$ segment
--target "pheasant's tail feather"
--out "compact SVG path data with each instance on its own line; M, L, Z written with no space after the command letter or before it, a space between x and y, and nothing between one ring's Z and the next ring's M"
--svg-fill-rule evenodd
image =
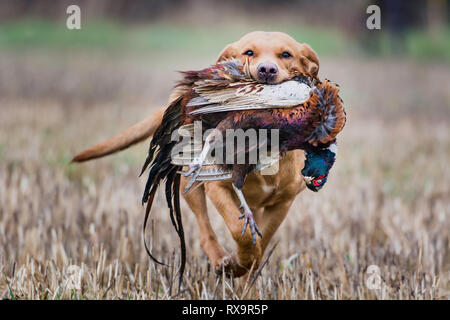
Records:
M178 141L174 141L171 134L182 126L182 109L181 102L182 98L180 97L172 103L167 109L163 117L162 123L155 133L153 138L150 144L149 153L142 169L141 174L148 168L150 169L144 192L142 199L143 204L147 203L143 229L145 249L152 260L160 264L165 264L156 259L152 254L145 240L145 231L153 201L160 182L165 180L166 185L165 193L170 212L170 217L173 225L180 239L181 250L180 284L181 286L182 277L186 261L186 253L184 235L181 217L179 198L179 190L180 178L177 172L182 168L171 163L171 156L172 150Z
M314 111L316 115L315 120L313 124L314 130L308 138L308 140L311 144L315 144L319 143L324 144L328 144L334 140L339 132L344 128L346 121L346 115L342 100L339 96L339 86L330 82L329 80L325 80L316 87L310 100L310 105L315 109Z
M155 173L160 170L160 168L165 161L165 156L170 155L171 149L175 143L172 139L172 133L180 127L182 123L182 108L181 104L182 96L176 99L169 105L164 114L160 125L156 131L150 144L149 152L141 171L140 175L142 175L148 167L152 167L156 164ZM154 183L153 178L157 177L149 175L147 183L146 192L148 196L148 188Z
M146 240L145 233L146 228L150 212L154 198L156 190L156 188L149 196L146 209L142 233L143 231L144 245L145 249L150 258L156 263L157 263L161 265L167 266L165 263L161 262L153 256L149 247Z
M186 262L186 248L184 235L184 231L182 223L181 211L180 204L180 175L177 174L178 171L175 167L170 173L167 178L166 183L166 189L165 191L166 199L169 209L171 221L177 233L180 240L181 258L181 263L179 271L179 290L180 290L183 278Z

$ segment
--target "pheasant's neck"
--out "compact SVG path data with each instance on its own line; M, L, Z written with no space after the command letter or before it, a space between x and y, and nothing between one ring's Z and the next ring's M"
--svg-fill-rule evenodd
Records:
M313 124L317 122L317 118L321 115L311 103L306 102L295 108L289 109L284 109L282 114L278 120L283 123L282 127L284 127L283 131L288 132L288 138L285 146L287 150L299 149L307 149L311 147L307 141L308 138L314 130Z
M313 120L317 118L320 114L320 111L317 104L313 104L309 102L303 104L305 109L303 118L306 120Z

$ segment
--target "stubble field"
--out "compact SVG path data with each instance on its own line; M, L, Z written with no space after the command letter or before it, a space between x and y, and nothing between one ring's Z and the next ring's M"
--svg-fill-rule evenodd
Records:
M68 163L75 153L126 128L164 103L177 76L175 70L201 67L214 61L215 55L204 56L171 54L153 56L66 52L56 55L38 52L2 52L0 57L0 297L12 299L356 299L450 299L450 109L450 68L435 63L395 59L329 57L322 59L320 76L340 83L348 117L347 125L340 137L338 158L325 188L317 194L306 190L300 194L269 247L278 244L259 275L253 278L231 279L216 277L200 247L198 231L194 217L183 202L184 225L187 236L188 264L182 291L177 293L178 240L170 222L164 199L159 193L152 213L153 233L152 243L155 254L175 266L167 268L153 264L145 253L141 231L144 211L140 203L144 181L138 174L145 157L148 142L114 156L81 165ZM221 242L227 250L234 251L234 244L219 214L209 203L211 220ZM368 267L372 265L378 266L381 281L377 290L367 285ZM71 276L81 270L80 287L72 286Z

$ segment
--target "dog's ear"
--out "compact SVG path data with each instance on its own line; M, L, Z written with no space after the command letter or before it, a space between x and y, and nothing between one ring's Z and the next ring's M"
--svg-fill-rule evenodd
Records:
M300 62L301 64L305 69L308 73L315 77L317 77L317 76L319 69L319 60L318 56L314 50L313 50L307 43L300 44Z
M226 46L219 55L217 59L216 63L235 58L237 58L239 54L238 51L234 45L235 44L230 44Z

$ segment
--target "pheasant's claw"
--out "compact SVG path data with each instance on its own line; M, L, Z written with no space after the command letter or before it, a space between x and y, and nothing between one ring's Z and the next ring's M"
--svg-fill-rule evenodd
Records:
M196 180L196 177L192 177L189 182L184 191L184 194L186 194L190 189L192 187Z
M239 218L239 219L243 219L244 217L245 219L244 220L244 224L242 230L241 235L242 237L245 233L248 223L248 219L249 218L245 218L245 216L243 213Z
M256 242L256 234L258 234L262 238L262 234L257 225L254 219L252 212L244 210L244 213L238 218L240 219L244 219L244 223L241 235L244 235L247 228L247 225L249 225L252 237L252 241L255 246Z
M187 177L192 176L190 175L195 175L196 171L198 171L199 172L201 168L201 164L197 163L191 163L189 166L189 170L183 173L184 176ZM198 177L198 172L197 175Z
M186 177L189 177L190 175L190 180L188 184L185 189L184 193L187 193L191 187L192 187L200 173L202 168L201 164L197 163L193 163L189 166L189 170L182 174Z

